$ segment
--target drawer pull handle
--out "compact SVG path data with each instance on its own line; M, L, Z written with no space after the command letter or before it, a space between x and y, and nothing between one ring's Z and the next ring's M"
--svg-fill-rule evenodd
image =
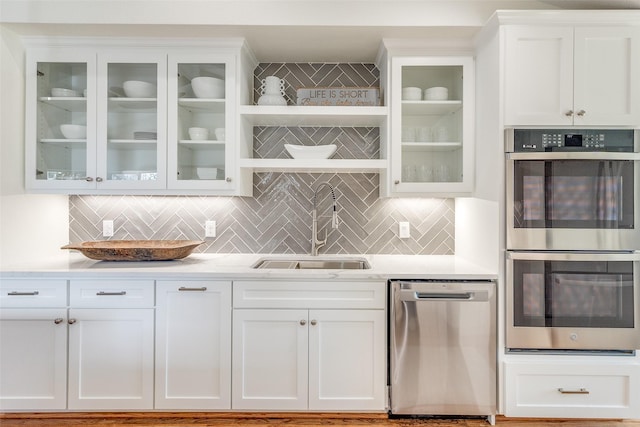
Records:
M112 292L108 292L100 291L95 294L98 296L122 296L126 295L126 291Z
M562 394L590 394L589 390L585 388L575 389L571 390L567 390L562 388L558 388L558 392L559 392Z
M23 292L15 291L11 291L13 292L8 292L8 294L6 295L13 296L34 296L39 295L39 291Z
M59 324L63 322L65 320L62 318L57 318L53 320L55 321L54 322L55 324Z
M206 291L207 289L207 287L199 287L195 288L189 287L181 287L177 290L182 291Z

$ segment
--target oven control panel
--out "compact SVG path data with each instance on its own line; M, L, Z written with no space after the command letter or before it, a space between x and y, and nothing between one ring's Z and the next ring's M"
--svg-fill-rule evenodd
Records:
M507 135L508 152L510 147L513 152L541 152L562 151L585 152L599 151L620 152L634 152L634 130L630 129L602 130L591 129L587 130L571 129L511 129Z

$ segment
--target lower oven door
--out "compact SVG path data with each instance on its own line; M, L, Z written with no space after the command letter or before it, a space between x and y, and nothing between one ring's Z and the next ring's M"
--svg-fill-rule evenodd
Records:
M516 252L507 252L507 324L506 345L511 349L596 350L633 350L640 349L639 305L640 253L629 252L594 253L590 252Z

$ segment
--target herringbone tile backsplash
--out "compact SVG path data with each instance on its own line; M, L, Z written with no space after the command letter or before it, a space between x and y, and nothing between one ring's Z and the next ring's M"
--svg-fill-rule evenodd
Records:
M114 220L115 233L112 239L185 239L206 240L197 251L212 253L281 253L302 254L310 251L312 201L315 187L320 182L328 181L334 187L338 205L339 229L332 229L330 225L331 198L327 189L322 189L318 195L319 230L322 236L327 229L328 243L319 253L341 254L454 254L454 199L378 199L378 174L306 174L260 173L254 175L254 197L134 196L70 196L70 242L103 239L101 225L103 220ZM409 221L411 225L411 239L398 239L397 234L398 221ZM215 220L217 224L217 237L204 239L204 224L205 220Z
M102 220L114 220L115 235L111 239L183 239L206 240L196 251L212 253L282 253L301 254L310 252L311 218L314 190L320 182L329 182L335 189L340 224L338 230L330 227L331 198L326 188L317 195L320 234L328 233L328 245L320 249L320 253L339 254L454 254L454 199L379 199L379 175L364 173L353 174L255 173L253 197L141 196L70 196L70 242L102 239ZM254 158L278 158L289 157L282 145L289 143L308 145L336 143L339 147L333 158L380 158L380 137L378 128L254 127ZM299 87L328 87L342 86L379 87L379 72L372 64L314 64L260 64L255 71L254 87L259 88L261 79L269 75L275 75L287 81L286 96L289 104L295 104L295 90ZM408 221L411 225L411 239L398 239L397 230L399 221ZM217 237L204 239L204 222L213 219L217 222ZM254 96L256 102L260 95L257 89Z

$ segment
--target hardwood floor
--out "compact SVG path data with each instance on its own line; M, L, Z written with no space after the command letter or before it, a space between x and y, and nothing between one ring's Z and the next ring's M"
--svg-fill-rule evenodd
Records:
M470 418L466 419L390 419L384 414L340 414L250 413L108 413L33 413L29 414L0 414L0 427L62 427L83 426L124 427L128 426L149 427L225 426L236 427L249 426L288 427L292 426L311 427L325 427L329 426L350 427L372 426L385 427L433 426L438 427L484 427L489 425L485 419ZM496 422L497 426L514 427L640 427L640 420L544 420L503 418L499 416Z

